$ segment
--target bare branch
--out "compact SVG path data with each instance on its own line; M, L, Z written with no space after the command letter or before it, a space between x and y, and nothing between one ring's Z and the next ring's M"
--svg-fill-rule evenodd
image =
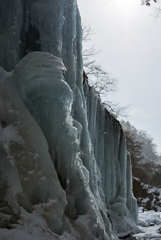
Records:
M87 76L90 85L93 86L98 95L99 95L102 102L105 107L109 111L116 117L121 116L125 117L125 107L123 108L120 107L119 104L115 104L109 100L109 93L110 93L116 90L117 83L116 79L110 77L109 73L103 69L100 65L97 64L95 59L98 52L95 48L94 46L90 46L91 38L91 37L94 33L91 28L91 27L87 26L83 26L83 59L84 71Z

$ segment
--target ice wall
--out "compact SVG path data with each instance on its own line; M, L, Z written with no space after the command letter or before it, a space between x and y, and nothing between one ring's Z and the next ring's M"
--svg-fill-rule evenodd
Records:
M131 232L134 226L137 221L137 204L136 200L133 195L132 183L131 160L126 148L126 140L122 128L120 124L105 108L101 103L100 99L93 88L91 87L85 82L84 86L84 90L87 104L88 126L92 142L94 149L94 153L97 164L101 172L101 176L103 191L105 196L105 200L106 206L109 212L110 218L113 224L115 230L122 238L126 235Z
M0 0L0 43L1 47L0 56L0 79L0 194L0 233L1 239L15 239L24 234L24 239L62 239L109 240L116 239L118 235L123 237L136 230L136 202L132 193L131 170L130 160L127 156L125 138L120 124L104 108L95 92L86 82L83 89L82 70L81 39L82 37L81 22L76 0L22 0L4 1Z

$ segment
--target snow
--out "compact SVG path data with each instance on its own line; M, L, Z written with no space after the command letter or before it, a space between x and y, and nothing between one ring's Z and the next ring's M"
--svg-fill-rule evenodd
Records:
M43 208L48 207L49 207L55 202L51 200L46 204L35 205L35 210L31 213L27 213L22 207L21 210L21 215L18 224L16 224L12 225L12 229L4 229L0 228L0 240L75 240L77 239L70 234L66 232L63 232L62 235L58 235L51 231L48 226L42 214L43 210Z
M161 212L156 212L152 210L150 211L144 211L144 213L142 208L140 208L139 211L139 220L138 222L140 229L143 232L134 235L134 237L138 240L151 240L149 239L160 240L161 238L161 231L159 231L161 228Z
M54 240L58 239L58 236L49 229L46 222L45 221L42 217L42 216L35 212L31 214L27 213L24 209L21 208L21 217L19 221L19 224L15 224L11 230L5 229L0 229L0 232L1 240L11 240L9 239L16 240L22 239L25 240Z
M37 205L34 210L33 213L28 213L23 209L21 207L21 217L19 221L19 224L13 226L13 229L7 230L9 229L0 229L0 236L1 236L0 240L17 240L21 239L26 240L76 240L77 238L67 232L63 232L63 234L62 235L58 235L52 232L48 227L46 222L42 216L42 212L44 207L50 207L53 203L54 205L54 201L49 201L47 204ZM152 210L150 211L144 211L144 213L142 208L140 208L139 211L139 224L141 232L132 236L137 240L160 240L161 238L161 233L158 232L161 228L161 212L156 212ZM79 223L83 222L86 224L88 221L88 216L83 216L79 217L78 221Z
M20 143L24 143L23 139L22 138L18 133L18 131L15 126L11 125L8 126L4 128L3 129L0 125L0 137L1 135L0 141L2 141L4 143L8 144L13 141L14 142Z

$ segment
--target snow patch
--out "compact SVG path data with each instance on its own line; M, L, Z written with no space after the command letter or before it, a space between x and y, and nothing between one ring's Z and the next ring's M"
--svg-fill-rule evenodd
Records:
M138 224L139 222L140 230L143 232L134 235L134 237L138 240L148 240L153 239L157 240L161 239L161 235L160 231L161 225L161 212L156 212L152 210L150 211L144 211L143 213L143 208L140 208L139 213L139 219Z

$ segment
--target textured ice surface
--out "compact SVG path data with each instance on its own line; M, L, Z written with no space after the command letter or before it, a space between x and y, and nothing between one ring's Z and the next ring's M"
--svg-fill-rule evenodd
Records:
M16 229L23 228L19 230L20 237L27 227L27 239L36 239L37 235L31 236L27 221L20 223L23 208L31 217L35 212L35 204L41 213L41 218L53 234L57 233L61 239L77 239L92 240L96 239L105 240L117 240L116 233L123 236L135 230L136 212L136 203L132 193L131 172L130 160L127 155L124 135L119 123L104 109L94 91L86 86L83 91L81 43L82 34L80 17L76 0L47 0L27 1L23 0L5 1L0 0L0 6L2 14L2 20L0 24L0 42L2 49L0 53L0 65L6 70L13 71L9 73L0 68L0 152L1 156L0 163L0 211L1 217L0 226L4 228L0 233L4 238L9 234L16 238L18 233L13 230L7 231L6 227L14 228L13 224L17 223ZM37 229L33 221L31 233ZM45 228L44 234L49 231ZM47 204L51 200L52 204ZM45 235L41 238L45 239Z
M101 173L102 185L105 198L106 206L108 210L115 230L120 236L124 236L133 231L138 230L134 227L137 219L137 204L132 192L132 183L131 162L130 157L127 153L125 139L123 131L119 122L112 116L109 113L101 104L99 99L94 90L94 89L85 84L84 88L86 93L89 130L94 148L94 154L99 168Z
M47 201L50 199L55 199L56 201L53 217L57 217L57 222L59 222L59 216L62 217L66 203L65 194L60 185L54 166L51 161L50 154L49 156L47 142L42 132L18 96L12 85L12 82L7 79L0 79L0 113L1 111L0 120L1 125L0 132L0 144L1 162L0 160L1 167L0 169L2 181L6 181L6 193L3 197L8 199L2 199L3 204L6 204L15 211L14 204L17 209L17 202L25 208L31 209L33 204Z
M84 138L87 145L85 150L80 148L80 142L79 131L76 127L80 128L81 124L77 121L73 119L71 114L73 99L73 93L71 89L64 79L63 72L65 68L63 64L59 58L47 53L41 52L35 52L27 55L16 67L11 80L13 81L22 100L43 131L48 143L49 151L58 174L62 186L66 192L68 202L66 210L66 214L71 218L75 219L80 214L84 214L89 215L88 227L91 226L96 229L97 234L103 237L106 237L103 215L110 228L110 224L105 211L105 205L99 194L99 188L96 179L100 180L97 175L98 171L95 159L92 153L92 147L87 129ZM75 221L75 227L82 225L83 230L85 233L80 232L89 239L93 239L93 233L90 232L83 222L78 224L78 221ZM86 163L84 164L84 158L81 159L82 154L79 153L83 151L88 153L88 159L86 156ZM85 121L86 117L84 109L82 107L83 121ZM87 127L87 120L84 125Z

